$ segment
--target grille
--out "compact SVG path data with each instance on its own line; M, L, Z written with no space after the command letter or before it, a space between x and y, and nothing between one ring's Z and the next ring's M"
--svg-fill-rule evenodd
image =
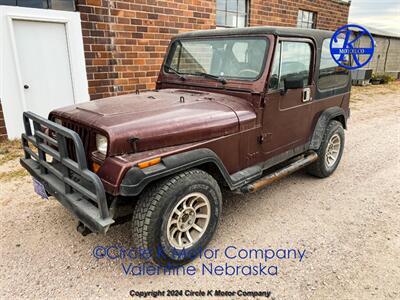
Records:
M89 149L90 145L90 134L89 130L75 123L71 123L63 121L63 126L76 132L80 137L85 150L86 158L88 158ZM76 154L74 144L72 140L68 139L67 140L67 146L68 154L70 158L76 161Z

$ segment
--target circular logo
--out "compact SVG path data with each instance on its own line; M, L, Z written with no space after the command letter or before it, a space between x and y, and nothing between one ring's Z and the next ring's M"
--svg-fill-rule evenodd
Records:
M332 58L338 65L347 69L357 69L362 67L369 63L373 56L374 50L374 41L372 35L364 27L354 24L350 24L342 27L335 31L330 42L330 50ZM361 37L366 37L361 43Z

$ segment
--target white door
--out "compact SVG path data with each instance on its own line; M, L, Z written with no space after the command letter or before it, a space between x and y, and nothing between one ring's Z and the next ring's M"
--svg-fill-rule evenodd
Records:
M74 98L69 55L65 24L63 23L36 21L13 20L13 24L15 35L15 41L23 90L23 96L25 104L25 109L32 111L46 118L52 109L74 104Z
M47 118L49 111L55 108L89 101L88 85L85 62L80 13L49 9L40 9L0 5L0 99L3 111L7 132L9 138L18 138L24 130L22 119L22 113L26 110L32 110ZM25 84L28 89L23 89Z

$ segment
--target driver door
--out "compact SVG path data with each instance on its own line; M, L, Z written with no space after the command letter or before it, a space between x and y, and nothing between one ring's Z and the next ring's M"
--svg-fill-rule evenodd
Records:
M271 70L270 79L268 85L268 91L264 100L265 104L263 116L263 141L262 146L264 155L266 159L304 144L308 141L312 122L311 117L311 107L314 91L312 79L312 74L314 58L314 48L313 44L310 40L280 39L276 47L273 64ZM300 88L285 89L285 80L292 78L299 78L303 80L303 86Z

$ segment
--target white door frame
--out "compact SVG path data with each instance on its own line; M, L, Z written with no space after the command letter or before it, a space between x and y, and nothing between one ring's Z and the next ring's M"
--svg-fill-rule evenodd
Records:
M18 54L13 21L17 20L47 22L64 24L66 33L67 51L68 53L73 93L74 103L79 103L89 101L88 85L86 71L80 15L79 12L72 12L44 9L38 9L7 6L0 6L0 40L2 35L4 37L0 41L0 94L4 117L9 138L14 138L19 136L23 129L21 108L24 112L27 108L19 59ZM17 90L7 90L8 86L6 77L9 72L15 72L16 85L12 84ZM14 70L5 70L4 59L12 59L14 62ZM8 52L13 57L6 56L3 47L7 47L7 43L10 48ZM19 101L19 109L15 109L16 103L17 97ZM1 23L7 28L2 29ZM20 115L15 115L19 111Z

